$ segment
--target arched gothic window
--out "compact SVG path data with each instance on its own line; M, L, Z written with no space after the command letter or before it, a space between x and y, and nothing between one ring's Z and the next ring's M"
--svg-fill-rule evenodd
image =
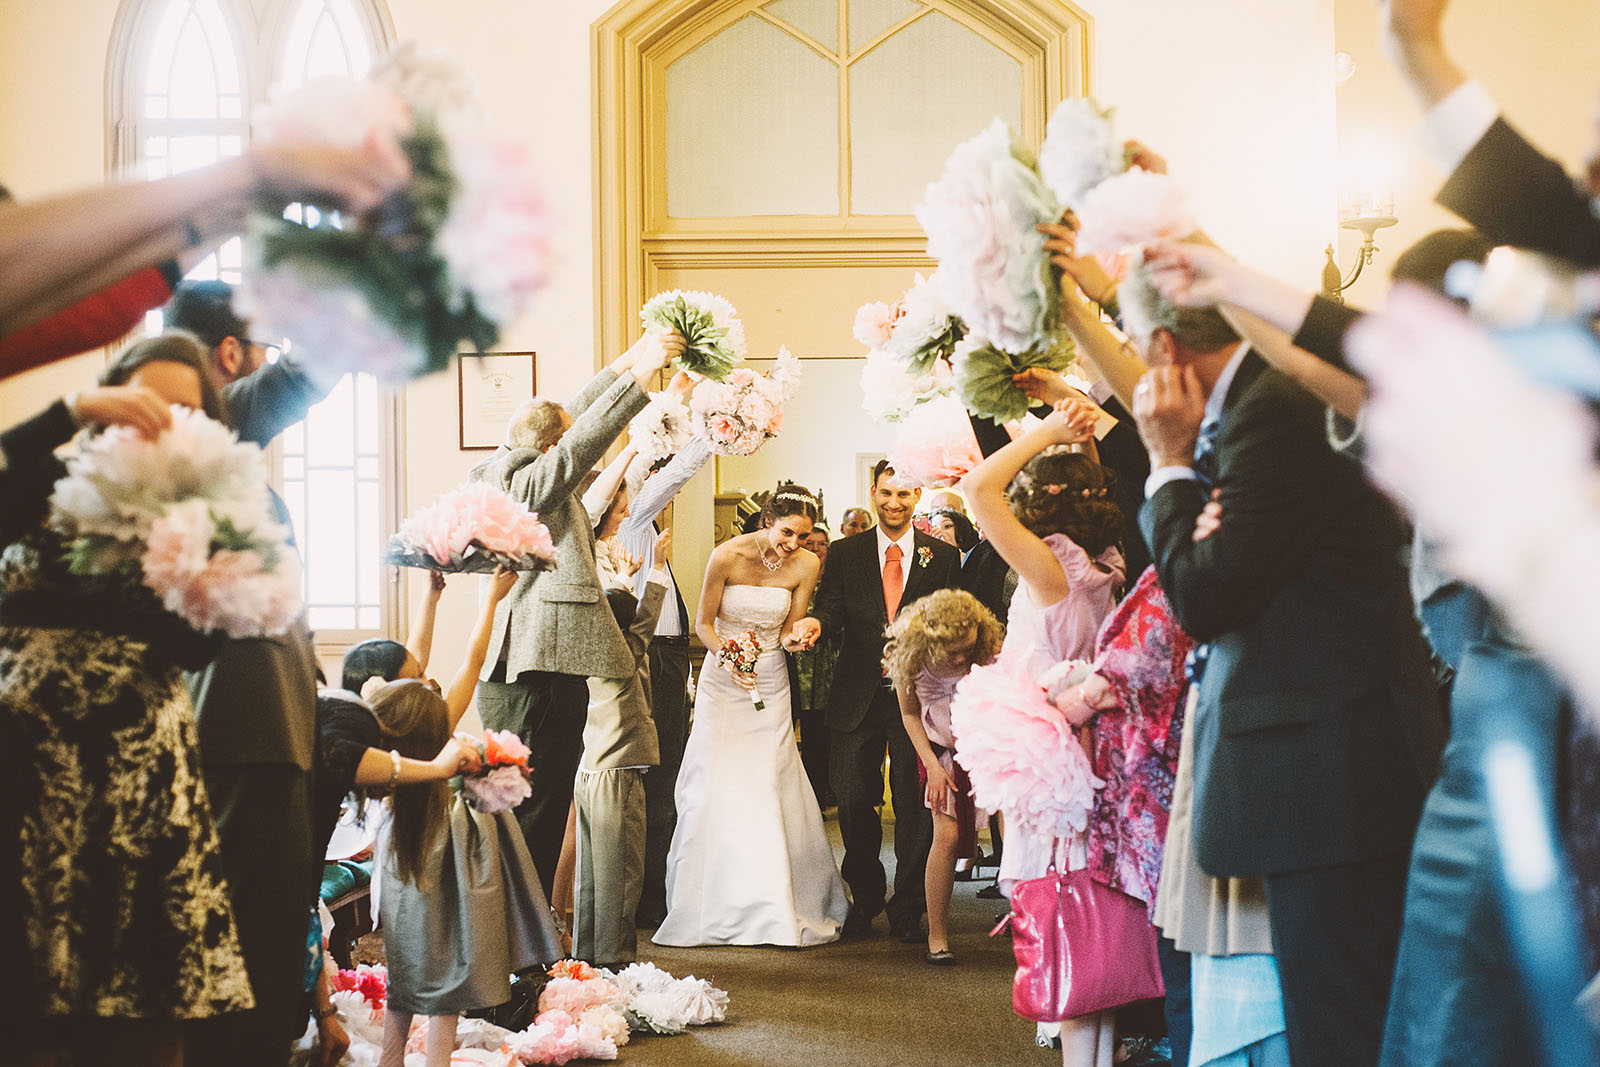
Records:
M321 75L363 76L392 40L392 28L380 0L274 0L259 23L246 0L124 0L113 31L108 74L108 156L112 172L161 177L241 153L248 143L251 112L276 86L291 87ZM276 485L288 505L302 551L310 622L324 648L397 631L399 582L392 574L385 580L378 562L382 543L397 521L399 399L367 375L347 376L303 421L285 432L271 450ZM240 281L246 267L242 241L235 237L191 271L189 277ZM288 216L311 225L338 224L295 204ZM160 330L159 312L149 326Z

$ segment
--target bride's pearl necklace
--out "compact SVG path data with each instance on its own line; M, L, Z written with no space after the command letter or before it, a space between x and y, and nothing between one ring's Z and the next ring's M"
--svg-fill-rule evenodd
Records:
M777 558L775 562L769 562L767 557L768 549L762 542L759 531L756 540L761 564L770 572L777 572L786 560L773 549L773 553Z

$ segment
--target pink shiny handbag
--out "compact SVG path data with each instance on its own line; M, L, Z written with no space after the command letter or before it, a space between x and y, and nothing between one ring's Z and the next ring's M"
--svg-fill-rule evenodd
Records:
M1061 1021L1165 994L1158 962L1156 933L1143 902L1095 881L1085 869L1059 874L1053 864L1044 877L1020 882L1013 888L1010 913L994 930L993 935L1010 926L1017 966L1013 987L1013 1008L1019 1016L1036 1021Z

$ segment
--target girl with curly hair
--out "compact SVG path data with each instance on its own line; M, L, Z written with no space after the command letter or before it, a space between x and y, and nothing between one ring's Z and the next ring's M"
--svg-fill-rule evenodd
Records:
M894 682L906 731L918 755L925 792L924 802L933 815L933 840L926 867L925 888L929 924L927 962L937 965L953 965L958 961L949 948L948 925L956 859L973 856L977 830L983 820L975 808L967 775L955 760L949 705L956 685L974 665L991 662L999 652L1005 632L995 616L969 592L944 588L920 599L898 615L888 630L884 667Z
M1019 583L1009 608L1002 660L1020 656L1026 675L1041 682L1062 661L1092 659L1098 628L1112 610L1125 577L1125 563L1118 545L1124 518L1113 496L1114 474L1094 460L1093 430L1101 411L1085 398L1064 399L1036 426L981 462L962 482L973 517L1003 559L1018 573ZM1068 869L1087 865L1086 835L1078 834L1064 841L1008 823L999 881L1006 893L1019 881L1043 876L1062 843ZM1111 1011L1063 1021L1061 1036L1064 1065L1110 1067L1114 1041ZM1089 453L1071 450L1081 444Z

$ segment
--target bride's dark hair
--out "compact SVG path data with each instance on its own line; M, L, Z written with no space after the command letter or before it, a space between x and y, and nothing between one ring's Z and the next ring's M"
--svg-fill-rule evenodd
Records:
M816 498L809 490L795 484L785 484L778 487L773 493L767 506L768 512L773 520L788 516L803 516L815 523L819 518L819 510Z

